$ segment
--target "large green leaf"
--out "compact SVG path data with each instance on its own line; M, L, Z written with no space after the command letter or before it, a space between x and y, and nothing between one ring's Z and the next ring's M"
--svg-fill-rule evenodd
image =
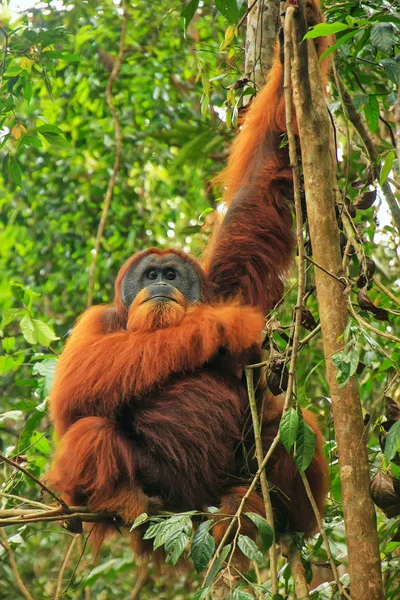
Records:
M191 545L191 557L197 572L201 572L206 567L214 552L215 548L215 541L213 537L209 532L210 527L213 525L213 521L206 521L201 523L194 536Z
M280 422L279 428L280 434L280 439L285 448L289 453L296 440L299 423L299 417L297 411L293 409L289 409L284 413Z
M302 474L307 469L311 462L315 453L316 445L316 435L312 428L306 423L304 419L301 419L299 423L299 427L296 440L296 449L294 459L299 470Z
M263 561L263 556L261 552L258 548L256 544L252 539L245 535L239 533L238 540L238 547L246 557L260 565Z

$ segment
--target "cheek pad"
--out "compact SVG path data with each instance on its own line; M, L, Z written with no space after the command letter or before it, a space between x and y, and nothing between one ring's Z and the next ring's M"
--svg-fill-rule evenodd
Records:
M123 303L125 307L129 308L139 291L139 286L137 282L131 277L130 277L128 273L121 283L121 295Z

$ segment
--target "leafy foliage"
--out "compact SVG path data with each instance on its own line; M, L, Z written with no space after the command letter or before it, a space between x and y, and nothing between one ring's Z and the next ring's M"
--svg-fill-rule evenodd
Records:
M1 8L0 34L3 56L0 66L0 230L1 376L0 452L18 458L31 474L41 478L48 467L53 446L46 401L51 390L57 359L74 321L86 306L89 270L102 204L115 151L115 130L105 99L105 87L117 53L121 21L119 2L52 3L48 0L24 14L11 14ZM255 90L240 83L243 72L243 30L238 26L246 10L246 3L227 0L204 3L193 0L169 5L139 1L130 10L125 54L119 78L114 82L113 98L122 129L122 159L99 257L94 302L111 301L115 274L127 257L140 248L170 245L198 253L204 243L209 217L216 205L217 194L208 183L223 164L243 100ZM372 476L382 470L399 490L400 425L385 408L384 397L389 394L399 403L399 346L391 337L400 331L399 309L384 289L399 297L398 238L382 189L400 176L394 146L393 108L398 88L400 14L393 3L363 2L324 2L328 23L314 28L307 37L336 34L336 41L325 54L337 53L337 69L372 137L382 169L368 159L362 142L349 125L336 85L332 82L330 110L336 125L339 185L351 213L361 256L347 248L346 291L350 306L363 321L354 321L343 334L344 349L333 357L340 386L358 374ZM141 593L142 599L207 598L236 545L264 576L273 533L264 518L247 511L242 518L253 522L259 536L254 540L242 533L217 551L212 533L215 522L226 517L210 509L206 516L187 513L166 517L139 516L132 528L146 531L147 542L164 553L170 565L189 558L196 568L184 576L160 575L151 563L149 577ZM280 425L281 442L304 473L315 450L315 435L300 416L299 405L316 412L324 429L332 486L324 525L337 563L346 563L346 553L339 471L321 338L318 332L302 348L296 366L296 406L286 413ZM138 570L127 542L119 537L102 547L97 561L90 546L77 543L64 576L65 598L80 599L88 588L93 598L128 598ZM6 530L22 578L33 597L52 597L71 536L57 524L18 524ZM398 597L398 520L378 511L378 529L387 600ZM270 343L283 366L288 357L288 335L296 293L292 276L284 303L273 312ZM38 488L29 478L2 465L0 490L2 509L20 506L14 496L41 502ZM231 591L235 600L272 596L269 582L259 585L254 569ZM320 536L307 542L297 540L309 574L328 561ZM19 592L5 549L0 545L0 597L13 600ZM307 272L306 307L315 322L319 320L311 270ZM339 596L331 584L313 579L313 599ZM282 561L279 582L286 595L293 592L292 576ZM344 252L349 240L342 230Z

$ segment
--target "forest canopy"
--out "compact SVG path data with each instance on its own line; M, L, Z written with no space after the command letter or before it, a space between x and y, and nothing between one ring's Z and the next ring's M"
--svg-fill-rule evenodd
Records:
M61 526L58 519L24 521L24 512L49 510L54 500L38 484L48 470L55 444L47 403L57 362L77 317L90 305L113 301L115 278L121 265L135 252L154 246L178 248L198 257L210 235L212 223L223 210L220 204L221 190L211 180L223 169L244 109L268 77L279 18L267 20L260 9L278 4L267 0L246 3L234 0L152 2L27 0L19 3L3 1L0 8L0 190L0 304L1 308L0 393L0 597L9 600L17 598L157 598L208 598L217 584L231 548L226 545L217 556L209 525L198 526L194 513L172 517L178 542L168 544L167 517L151 524L155 546L165 546L170 565L185 557L189 566L177 574L157 570L152 559L146 567L133 555L127 537L118 534L95 554L87 538ZM326 374L326 361L333 363L339 392L354 381L359 388L364 443L367 447L372 496L376 504L379 553L386 600L398 599L400 566L400 389L399 385L400 339L400 99L399 95L400 15L395 3L374 0L325 1L322 8L326 23L317 26L307 37L333 36L328 53L333 66L326 96L336 158L338 224L348 324L340 337L341 350L327 358L323 341L310 233L305 212L301 224L304 249L304 283L300 329L295 328L300 258L286 279L284 297L266 318L265 368L271 392L286 394L288 379L293 393L285 426L294 426L300 406L315 413L325 437L324 451L329 465L330 487L323 527L331 556L321 533L308 540L294 534L295 562L279 554L277 577L280 596L271 586L269 555L270 529L265 520L255 522L262 540L241 539L239 549L251 562L250 572L233 575L226 597L241 600L253 598L295 598L295 565L300 566L312 599L349 598L349 558L344 517L347 499L342 495L337 439L332 413L332 394ZM301 449L304 465L312 458L313 442ZM293 352L294 330L300 344ZM288 373L294 351L295 371ZM287 441L290 449L298 438Z

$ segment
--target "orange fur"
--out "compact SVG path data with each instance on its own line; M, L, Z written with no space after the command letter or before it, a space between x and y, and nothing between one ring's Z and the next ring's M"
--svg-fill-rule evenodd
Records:
M175 290L174 302L159 302L156 300L149 300L147 290L141 290L133 302L128 313L127 330L131 332L136 331L153 331L170 327L176 327L180 325L186 313L187 305L185 298L178 290Z
M118 331L104 334L104 321L110 306L97 306L91 308L83 314L68 341L58 364L56 377L50 400L53 418L58 435L63 435L76 418L91 414L95 411L99 415L112 418L128 397L142 395L166 381L171 374L183 371L192 371L201 366L224 345L233 353L239 353L260 342L260 332L263 326L263 318L260 312L250 307L244 307L232 302L212 306L203 304L193 305L188 308L181 323L175 326L153 330Z
M72 503L85 503L93 510L117 512L127 524L137 516L159 504L169 510L202 509L205 505L221 503L222 513L234 514L245 491L247 481L256 468L252 433L243 435L248 403L242 368L252 359L257 363L263 318L282 293L284 276L290 264L294 242L291 227L292 176L287 149L280 144L285 125L282 65L277 54L268 84L251 105L242 128L233 146L227 169L217 178L225 187L224 200L229 208L212 242L205 269L183 252L150 248L129 258L117 274L114 304L94 307L85 312L78 321L60 359L50 400L51 411L57 434L62 439L48 480ZM122 302L121 284L130 269L150 254L162 257L171 254L189 263L197 275L202 301L189 304L178 290L172 300L163 303L150 298L146 289L138 293L129 309ZM310 534L315 530L315 519L294 461L279 444L268 465L267 476L273 488L273 502L278 524ZM322 437L311 414L304 411L304 418L317 433L317 450L306 473L318 505L322 511L327 485L327 473L322 451ZM279 398L268 398L265 403L262 425L262 439L265 452L269 448L277 432L282 409ZM247 510L264 514L263 501L256 490L248 501ZM318 7L308 2L308 17L312 23L321 21ZM226 527L223 522L215 525L215 536L220 539ZM316 41L319 54L326 48L324 38ZM240 445L248 454L244 457L235 451ZM244 531L250 531L251 524L244 518ZM244 473L248 456L251 470ZM323 66L324 82L328 69Z

